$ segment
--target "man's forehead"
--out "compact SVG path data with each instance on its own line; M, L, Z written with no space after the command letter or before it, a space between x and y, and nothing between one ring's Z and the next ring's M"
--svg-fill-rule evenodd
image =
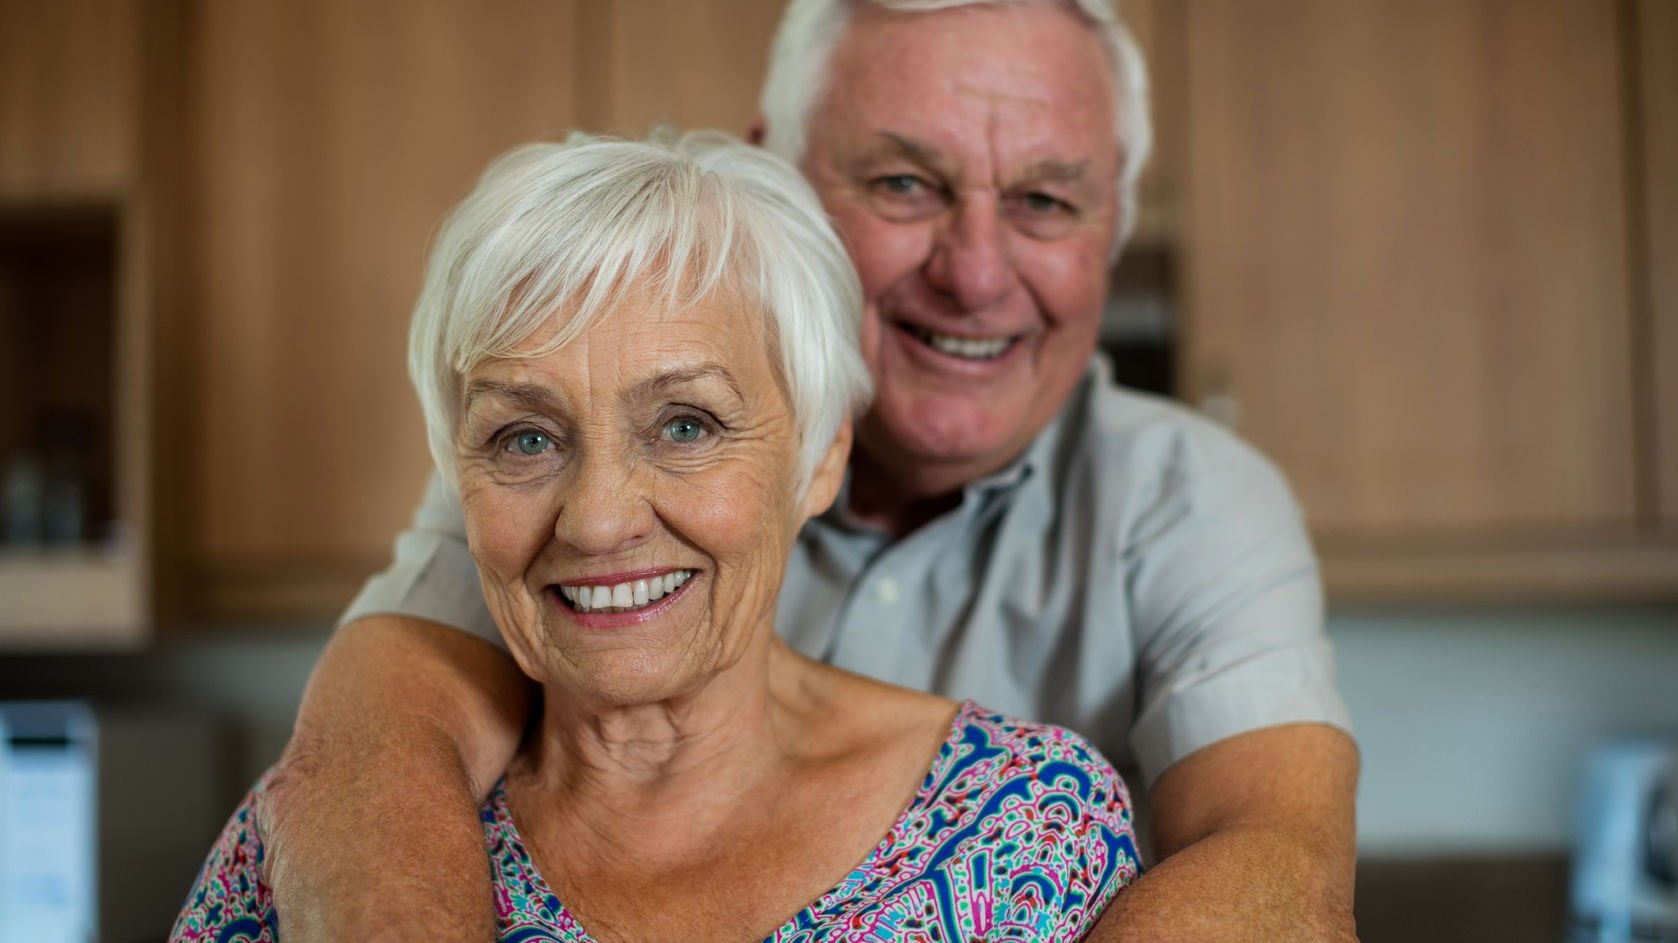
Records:
M1091 26L1063 7L986 5L929 12L861 11L835 50L826 104L812 117L818 123L848 126L849 143L927 163L962 158L961 151L979 143L997 143L998 157L1006 150L1015 173L1026 171L1059 179L1090 171L1087 162L1116 156L1117 142L1111 71L1103 47Z

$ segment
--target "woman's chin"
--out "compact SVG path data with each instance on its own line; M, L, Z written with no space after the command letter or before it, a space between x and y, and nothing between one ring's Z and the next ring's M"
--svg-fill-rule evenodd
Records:
M586 709L619 709L663 702L689 695L703 686L702 673L687 665L674 664L672 659L655 652L618 651L609 653L595 653L567 665L569 677L558 682L566 698Z

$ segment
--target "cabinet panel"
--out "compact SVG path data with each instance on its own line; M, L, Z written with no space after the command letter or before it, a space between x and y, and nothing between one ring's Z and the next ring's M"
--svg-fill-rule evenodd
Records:
M584 125L637 137L661 122L684 128L714 128L742 136L757 114L757 100L768 59L768 49L786 0L633 0L592 5L583 14L591 42L585 45L581 74L587 75L591 90L605 89L605 95L594 94L581 103Z
M202 4L197 28L196 97L196 326L190 448L195 486L190 542L199 565L231 585L204 589L235 610L248 598L260 609L329 609L342 603L331 589L291 601L287 585L335 579L350 587L387 558L390 539L409 519L429 467L420 415L405 372L406 330L430 238L444 212L467 191L490 157L517 143L562 134L575 121L575 3L535 0L460 3L449 0L250 0Z
M108 192L133 182L137 171L138 39L141 4L127 0L0 0L0 193L20 194Z
M1183 7L1172 0L1118 0L1117 7L1143 54L1148 68L1154 134L1153 151L1139 183L1139 201L1142 214L1135 238L1142 242L1153 240L1169 243L1177 237L1178 203L1182 165L1182 136L1185 117L1183 55Z
M1286 468L1320 536L1351 539L1430 536L1524 538L1543 534L1628 532L1636 512L1634 443L1618 6L1607 0L1268 0L1197 0L1187 4L1186 371L1192 395L1227 394L1238 405L1241 431Z
M1659 520L1665 532L1678 536L1678 4L1666 0L1641 0L1638 6L1639 18L1640 99L1642 106L1643 169L1647 231L1646 253L1652 338L1651 402L1654 442L1653 454Z

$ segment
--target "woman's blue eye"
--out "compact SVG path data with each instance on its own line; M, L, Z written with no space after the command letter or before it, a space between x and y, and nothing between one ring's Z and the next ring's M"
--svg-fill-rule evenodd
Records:
M519 434L512 443L519 453L530 456L538 455L548 450L551 444L550 438L543 433L531 431Z
M694 419L688 418L678 418L667 423L664 428L666 436L672 441L679 443L691 443L698 440L705 432L704 427Z

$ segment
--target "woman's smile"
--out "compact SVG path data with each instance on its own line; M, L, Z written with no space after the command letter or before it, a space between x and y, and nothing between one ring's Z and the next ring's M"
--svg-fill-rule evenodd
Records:
M549 585L549 597L584 627L605 628L643 622L661 615L687 594L686 589L700 574L700 570L664 568L637 572L586 578Z

